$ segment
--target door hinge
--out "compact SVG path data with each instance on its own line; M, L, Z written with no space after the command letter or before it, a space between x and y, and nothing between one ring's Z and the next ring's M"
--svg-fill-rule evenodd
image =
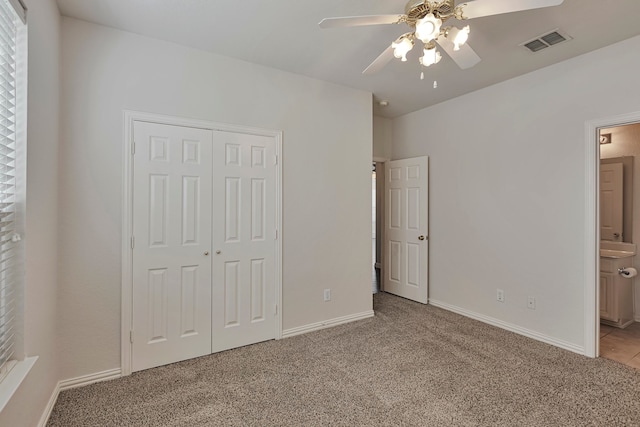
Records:
M135 245L135 237L133 236L131 236L131 249L134 249Z
M274 155L274 165L277 165L278 163L278 156L276 155Z
M274 306L274 316L278 314L278 306L276 303Z
M273 230L275 231L275 240L278 240L278 229Z
M130 332L130 343L133 344L134 342L134 334L132 330Z
M131 144L131 154L134 155L135 155L135 145L136 145L135 141L132 141Z

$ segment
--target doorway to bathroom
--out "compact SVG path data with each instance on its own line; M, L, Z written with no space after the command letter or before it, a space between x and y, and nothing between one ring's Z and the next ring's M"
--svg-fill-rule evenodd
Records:
M640 241L640 171L636 168L635 159L640 157L640 122L630 123L618 123L597 127L598 161L598 188L597 192L598 208L598 230L600 238L596 241L599 254L598 271L598 355L640 369L640 277L635 277L640 267L640 257L638 245Z

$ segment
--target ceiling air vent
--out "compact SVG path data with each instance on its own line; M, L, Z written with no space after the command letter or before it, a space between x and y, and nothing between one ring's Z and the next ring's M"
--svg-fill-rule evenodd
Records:
M536 52L548 47L549 46L540 40L537 39L532 41L525 44L523 45L533 52Z
M546 33L531 40L521 44L523 46L531 51L535 53L544 49L571 39L572 38L558 28L554 30Z

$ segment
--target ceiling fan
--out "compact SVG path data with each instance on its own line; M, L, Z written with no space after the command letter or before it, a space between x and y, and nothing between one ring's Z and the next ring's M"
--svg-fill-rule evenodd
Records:
M487 16L560 5L565 0L472 0L455 5L455 0L409 0L405 7L405 13L401 15L376 15L328 18L323 19L318 25L322 28L327 28L392 24L405 24L410 27L410 31L400 36L386 49L364 70L362 74L371 74L380 70L394 57L407 61L406 55L413 47L417 40L424 44L423 56L419 59L420 64L427 67L439 62L442 57L436 46L437 44L452 58L461 69L471 68L479 62L480 58L466 42L470 31L469 25L462 28L442 25L451 18L464 20Z

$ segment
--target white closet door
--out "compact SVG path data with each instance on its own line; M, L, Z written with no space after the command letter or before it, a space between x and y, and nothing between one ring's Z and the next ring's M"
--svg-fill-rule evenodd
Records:
M213 352L220 351L275 338L275 284L274 269L275 247L275 138L227 132L214 132L214 173L213 254Z
M132 370L136 371L211 353L211 278L212 142L212 131L143 122L134 122L135 153L134 158L133 213L133 225L135 244L133 251L133 321Z
M386 226L385 241L386 247L384 291L425 304L428 299L428 157L413 158L386 162L385 176L386 206L385 222Z

